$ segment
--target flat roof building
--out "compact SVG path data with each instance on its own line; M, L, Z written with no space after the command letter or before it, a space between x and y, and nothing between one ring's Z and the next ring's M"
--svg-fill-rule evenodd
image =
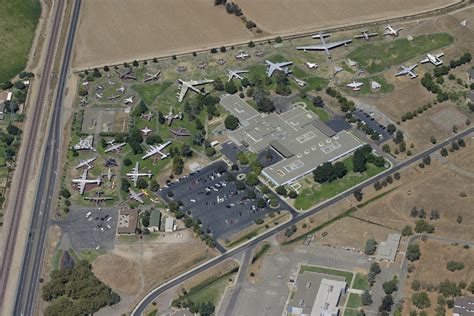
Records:
M161 218L161 212L158 210L152 210L150 216L150 220L148 229L151 231L158 232L160 228Z
M474 316L474 297L471 297L467 296L465 297L457 297L454 299L453 316Z
M137 226L138 220L138 210L134 209L120 209L119 214L117 226L117 234L124 235L132 235L136 233Z
M174 230L174 218L170 217L167 217L165 221L165 232L173 232Z
M401 234L397 233L391 233L393 234L389 234L386 241L382 241L379 246L378 246L376 251L375 256L377 260L386 260L392 262L395 260L396 254L397 253L401 237Z

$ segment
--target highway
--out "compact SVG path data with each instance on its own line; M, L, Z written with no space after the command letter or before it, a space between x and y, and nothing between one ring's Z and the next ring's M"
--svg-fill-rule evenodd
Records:
M433 153L448 145L452 142L468 135L474 131L474 126L453 136L434 146L418 154L358 185L318 205L312 209L293 217L290 221L253 239L239 246L228 251L223 254L208 261L191 270L184 273L167 282L151 291L133 310L131 315L136 316L142 315L147 307L161 294L206 270L250 248L284 230L296 223L352 195L355 190L365 188L378 181L382 180L389 175L393 174L417 162L424 157Z
M59 77L51 122L46 138L47 142L41 166L39 184L35 199L28 239L23 259L19 280L13 315L34 315L35 301L39 279L42 269L45 242L49 220L49 213L55 188L59 166L60 153L59 152L61 132L61 109L63 101L65 85L68 74L73 43L81 4L81 0L76 0L74 4L69 32L68 33ZM61 30L61 21L66 1L59 1L55 17L53 31L49 44L41 83L37 105L44 104L45 97L49 94L47 81L53 79L50 75L54 62L55 50ZM22 210L22 194L26 193L22 191L16 198L21 200L17 208ZM30 144L27 149L32 150L36 146ZM47 107L35 106L37 111ZM25 178L26 183L32 179ZM56 54L62 54L59 50Z

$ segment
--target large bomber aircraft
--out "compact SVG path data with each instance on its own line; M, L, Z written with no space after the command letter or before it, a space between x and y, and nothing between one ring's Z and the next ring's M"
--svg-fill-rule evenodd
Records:
M116 70L115 72L118 74L119 79L126 79L137 80L137 78L134 74L132 69L128 69L123 72L122 73Z
M354 38L359 39L364 39L368 41L370 38L370 37L378 35L378 33L369 33L369 31L368 30L364 30L360 32L363 34L355 36Z
M417 78L418 74L414 73L413 69L417 67L417 64L415 64L408 67L406 67L402 65L399 70L395 75L396 77L404 75L408 75L412 78L411 79Z
M292 73L290 72L292 71L288 69L288 66L293 64L293 62L289 62L273 63L271 61L267 60L265 60L265 62L267 66L267 76L270 77L272 76L275 71L280 71L286 74Z
M297 50L309 51L314 50L325 51L325 52L329 59L331 56L329 50L343 45L347 47L347 44L352 42L352 40L344 40L327 43L326 42L324 38L330 36L330 34L329 34L321 32L318 34L311 37L315 39L319 38L321 42L321 44L320 45L316 45L297 47Z
M399 33L402 29L403 28L399 28L397 29L393 28L389 23L385 28L387 30L383 35L385 36L390 35L396 37L400 36L399 35Z
M105 153L107 153L113 151L118 152L122 147L126 145L126 143L123 143L115 144L115 142L116 141L112 140L108 142L109 145L110 146L105 149Z
M72 179L72 182L77 185L78 188L81 195L84 193L85 188L87 184L95 184L100 185L101 181L101 179L100 178L94 179L87 179L87 177L88 169L85 169L81 177L77 179Z
M139 162L136 162L136 164L134 168L133 167L132 172L125 174L128 176L132 179L133 182L135 187L137 186L137 182L139 178L139 177L144 176L148 176L146 177L151 178L152 174L151 172L145 173L140 173L139 170Z
M170 154L168 153L164 153L162 150L166 147L171 144L171 141L168 141L158 146L150 145L149 148L145 154L142 158L144 160L156 154L160 154L161 155L161 159L163 159L167 158Z
M190 89L198 93L202 94L206 94L207 93L203 92L195 87L196 86L214 82L214 80L208 79L196 80L184 81L180 79L178 79L179 83L181 84L180 89L180 91L177 96L179 102L182 102L188 90Z
M228 82L229 82L234 78L236 78L241 80L245 77L239 74L245 73L247 73L250 71L248 70L228 70Z
M129 194L130 192L129 198L137 201L142 204L144 204L144 202L142 198L140 197L144 194L142 192L138 192L138 193L134 191L130 188L129 189Z
M90 164L97 159L97 157L93 157L89 159L84 160L82 159L81 158L79 163L76 167L76 169L79 169L85 166L87 166L87 169L91 169L93 166Z
M145 74L146 78L145 77L144 82L154 81L158 79L158 77L161 72L162 71L159 71L154 74L147 73Z
M424 63L431 62L433 65L438 66L444 63L443 62L440 58L441 57L445 54L444 53L434 54L432 54L428 53L426 56L427 56L425 59L421 60L421 63Z

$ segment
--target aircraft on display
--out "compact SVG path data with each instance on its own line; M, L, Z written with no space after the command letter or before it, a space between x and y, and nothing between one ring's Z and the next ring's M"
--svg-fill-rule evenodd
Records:
M272 76L275 71L280 71L286 74L292 73L290 72L292 71L288 69L288 66L293 64L293 62L289 62L273 63L271 61L267 60L265 60L265 62L267 66L267 76L270 77Z
M180 88L180 92L177 95L179 103L180 102L182 102L188 90L190 89L197 93L203 94L204 96L208 92L204 92L196 88L195 86L206 84L214 82L214 80L210 79L195 80L185 81L178 79L179 83L181 84Z
M399 35L399 33L402 29L403 28L399 28L397 29L393 28L389 23L385 28L387 31L383 34L384 36L389 35L396 37L400 36Z
M119 79L126 79L137 80L137 78L134 74L133 70L132 69L128 69L123 72L122 73L116 70L117 75L118 73Z
M180 111L178 114L174 114L174 110L173 107L170 107L170 110L166 116L164 117L166 121L168 126L170 126L172 123L174 119L180 119L180 121L183 117L183 115Z
M144 204L144 202L142 198L140 197L144 194L142 192L138 192L138 193L134 191L130 188L129 189L129 194L130 192L129 198L137 201L141 203L142 204Z
M313 45L309 46L297 47L297 50L304 50L302 51L314 50L325 51L325 52L329 59L331 56L329 50L343 45L347 47L347 44L352 42L352 40L345 40L337 41L329 43L326 43L324 38L330 36L330 34L320 32L320 33L311 37L314 39L319 38L322 44L318 45Z
M131 178L133 182L135 187L137 186L137 182L140 176L146 176L149 178L153 177L151 172L145 173L140 173L139 170L139 162L136 162L136 164L134 168L133 167L132 172L125 174Z
M72 182L77 185L78 188L81 195L84 193L85 188L87 184L95 184L99 185L101 184L101 180L100 178L94 179L87 179L87 177L88 169L85 169L82 174L81 178L76 179L72 179Z
M148 77L144 79L144 82L154 81L158 79L158 77L161 72L162 71L159 71L154 74L147 73L144 75Z
M438 66L444 63L443 62L440 58L440 57L444 56L444 53L434 54L432 54L428 53L426 56L427 56L425 59L421 60L421 63L424 63L431 62L433 65Z
M91 169L93 166L90 164L97 159L97 157L93 157L91 158L86 160L80 159L80 161L78 165L77 164L76 169L79 169L85 166L87 166L87 169Z
M79 142L72 147L76 150L90 150L95 152L96 150L97 149L93 148L93 135L88 135L88 136L84 138L80 138Z
M169 129L170 132L176 136L191 136L190 132L185 128L181 127L180 128L176 130L174 129Z
M338 73L344 70L342 67L335 66L334 68L335 72L334 71L334 76Z
M242 50L240 50L238 55L235 56L236 59L239 59L244 60L249 57L250 57L250 54L246 53Z
M115 174L113 173L111 168L108 168L107 173L104 174L103 172L102 176L107 176L107 180L110 181L112 180L113 176L115 176Z
M98 99L102 99L103 98L103 94L97 93L95 95Z
M361 86L364 84L361 82L356 82L354 81L350 83L345 86L352 88L353 91L359 91Z
M318 68L318 65L315 63L305 62L305 65L310 69L314 69Z
M162 150L166 147L171 144L171 141L168 141L164 143L157 146L153 145L149 145L149 148L145 154L142 158L144 160L156 154L160 154L161 155L161 159L165 159L166 158L171 154L162 152Z
M228 82L229 82L234 78L236 78L241 80L245 77L243 76L239 75L243 73L247 73L250 71L248 70L228 70Z
M113 151L118 152L122 147L126 145L126 143L123 143L115 144L115 140L112 140L108 142L109 145L110 146L105 149L105 153L107 153Z
M85 200L92 201L96 203L96 205L98 205L102 202L104 202L108 200L113 200L113 197L101 196L104 193L100 191L98 191L97 193L96 191L96 196L92 197L84 197Z
M409 75L411 78L412 79L416 78L419 75L413 72L413 71L417 66L417 64L415 64L408 67L403 66L400 66L399 70L400 71L395 74L396 77L404 75Z
M141 118L146 119L144 120L150 121L153 117L154 116L150 110L147 114L142 113L141 116Z
M118 166L118 164L114 158L110 158L104 157L105 162L104 163L105 167L116 166Z
M124 86L120 86L122 87L116 89L117 92L124 93L126 89Z
M153 131L147 127L149 126L144 127L146 128L139 130L146 136L151 132Z
M118 95L114 95L116 94L112 95L106 99L111 100L112 100L112 101L118 98L120 98L120 96Z
M134 96L130 96L130 97L124 99L123 102L124 104L129 105L127 104L132 104L134 101Z
M370 38L370 37L378 35L378 33L369 33L368 30L364 30L360 32L363 34L355 36L354 38L361 39L369 40Z

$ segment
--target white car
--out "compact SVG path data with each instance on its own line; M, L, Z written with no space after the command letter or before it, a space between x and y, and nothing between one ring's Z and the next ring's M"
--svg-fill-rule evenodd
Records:
M110 217L106 220L108 221L112 220L112 217Z
M89 211L90 212L86 213L86 217L88 217L93 213Z

